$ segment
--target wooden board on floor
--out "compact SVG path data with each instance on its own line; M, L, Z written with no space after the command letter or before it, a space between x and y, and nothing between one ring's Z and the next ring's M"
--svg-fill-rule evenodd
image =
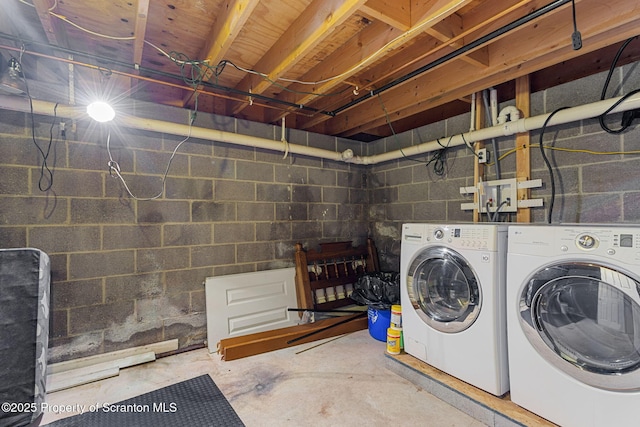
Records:
M86 367L103 363L122 359L151 352L159 354L179 349L178 348L178 339L170 340L127 349L80 358L48 365L47 369L48 374L52 374L71 370Z
M389 356L403 364L467 396L493 410L509 418L529 427L554 427L556 425L522 408L511 401L508 393L501 397L495 396L447 374L416 358L406 353L402 353L399 355Z
M357 314L353 316L340 316L333 318L321 320L313 323L284 328L238 337L223 339L218 343L218 353L222 355L222 360L228 361L298 345L336 336L368 328L368 317ZM320 331L312 335L289 344L291 340L301 337L315 331ZM321 330L330 326L329 329Z
M129 367L144 363L151 362L156 360L156 354L152 351L133 355L114 360L110 360L103 362L63 371L52 373L47 376L47 392L50 393L80 385L100 380L119 375L119 370Z

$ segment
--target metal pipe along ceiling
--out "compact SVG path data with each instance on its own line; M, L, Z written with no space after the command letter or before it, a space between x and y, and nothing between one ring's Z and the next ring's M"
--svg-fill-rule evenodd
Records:
M371 165L424 154L441 149L442 145L436 140L372 156L356 156L349 150L340 152L305 146L218 130L173 123L159 120L140 118L132 116L119 116L109 126L116 125L134 129L163 133L185 137L189 135L196 138L287 153L299 154L319 158L357 164ZM491 139L542 128L550 114L544 114L535 117L525 118L466 133L452 136L448 142L450 147ZM552 117L547 127L598 117L623 98L618 97L561 110ZM52 116L56 115L61 118L89 120L84 107L56 104L46 101L32 100L33 114ZM0 95L0 109L31 113L31 107L28 99L21 97ZM640 109L640 92L619 103L610 113L615 113L629 110Z

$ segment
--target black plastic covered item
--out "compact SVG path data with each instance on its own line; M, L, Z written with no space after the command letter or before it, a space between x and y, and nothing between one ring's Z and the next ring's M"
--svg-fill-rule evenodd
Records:
M372 308L384 310L388 309L393 305L400 304L400 278L399 273L391 272L375 272L368 273L360 277L354 285L354 290L350 297L357 303L363 305L367 305Z
M37 249L29 248L19 249L0 249L0 401L3 405L0 415L0 427L37 426L43 414L43 405L45 397L49 317L50 260L47 254Z

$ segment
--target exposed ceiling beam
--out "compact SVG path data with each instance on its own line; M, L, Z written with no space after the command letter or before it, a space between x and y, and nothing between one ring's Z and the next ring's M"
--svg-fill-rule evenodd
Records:
M343 23L357 10L364 4L366 0L314 0L264 56L254 65L254 69L267 75L268 80L276 81L323 40L331 34L336 27ZM262 93L272 85L267 79L257 78L252 75L247 75L235 88L245 92ZM248 105L243 103L234 109L233 113L237 114Z
M212 27L206 39L206 44L200 53L199 58L205 58L209 61L209 65L213 67L222 60L258 4L260 0L231 0L224 3L222 10L220 10ZM189 105L196 91L187 94L183 101L183 105ZM205 81L209 81L213 75L212 69L208 68L202 78Z
M509 23L523 15L522 7L530 3L538 3L534 6L542 7L549 0L521 0L511 6L500 9L492 5L492 13L485 21L469 20L470 25L466 27L458 34L450 39L448 44L442 43L433 38L429 43L423 43L419 53L414 49L402 49L393 57L393 61L387 61L371 68L359 75L360 80L368 82L373 87L379 87L405 74L410 67L417 68L428 64L438 58L450 53L454 50L450 44L457 45L467 38L478 38L491 32ZM328 116L318 115L300 125L304 129L309 129L321 122L328 120ZM317 109L326 110L331 110L324 100L319 100L312 105ZM481 48L468 52L464 55L479 55ZM490 59L486 58L482 61L488 64ZM483 54L488 54L488 49Z
M303 76L301 80L313 82L320 81L332 76L343 75L340 79L330 80L313 86L297 83L288 86L289 91L283 91L280 97L295 104L304 105L316 99L319 94L327 94L336 90L345 88L343 81L348 79L355 74L354 68L357 64L367 60L378 53L383 47L402 34L399 30L388 27L384 22L372 22L356 36L352 38L330 55L317 66ZM288 113L282 112L269 121L278 121ZM363 85L359 87L363 89L367 86Z
M571 46L571 9L567 7L561 8L552 15L536 21L527 28L529 38L519 37L519 49L513 49L512 38L505 38L493 43L491 53L491 66L484 70L473 69L471 65L459 62L455 64L456 73L449 67L444 66L412 80L410 84L402 84L391 90L383 97L387 111L396 119L410 116L426 109L433 108L469 94L520 76L537 71L558 63L621 41L637 34L640 17L625 12L623 6L624 0L613 0L605 6L595 0L582 0L583 9L591 12L578 17L583 38L583 49L575 52ZM373 99L365 101L370 107L350 110L332 120L327 129L329 133L347 136L363 132L370 128L385 124L385 114L379 107L379 101ZM518 38L518 29L511 36ZM476 79L469 79L468 75L475 75ZM406 99L413 99L413 103L407 103ZM566 39L565 43L558 42Z
M388 25L403 31L407 31L411 26L411 0L368 0L361 8L360 10L373 18L385 23Z
M55 46L68 47L68 43L66 31L58 19L53 19L53 16L49 13L51 8L55 5L54 1L48 0L33 0L33 4L36 10L41 23L47 38L50 44Z
M420 36L425 29L438 22L468 4L472 0L455 1L439 0L432 3L419 22L407 31L398 34L395 30L388 32L388 35L399 34L389 41L387 36L381 38L380 24L373 24L362 32L363 36L370 34L373 40L355 40L356 46L346 45L337 51L308 74L308 76L326 76L339 74L341 78L327 81L314 88L314 93L325 94L329 93L341 84L343 80L348 79L393 51L401 47L414 38ZM308 95L296 95L298 99L292 102L297 104L304 105L316 99L317 95ZM303 91L301 86L296 86L294 90ZM325 117L316 119L322 121L329 118ZM348 54L355 51L358 55ZM358 79L364 83L367 79ZM321 80L319 78L310 81ZM330 98L327 102L333 102Z
M149 0L138 0L137 12L136 15L134 33L135 38L134 42L133 63L139 65L141 64L146 30L149 7Z

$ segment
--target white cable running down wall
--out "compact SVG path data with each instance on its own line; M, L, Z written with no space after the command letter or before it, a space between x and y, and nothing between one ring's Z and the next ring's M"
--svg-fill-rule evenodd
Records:
M442 148L439 142L435 140L373 156L354 156L352 150L339 152L289 143L285 146L282 142L268 139L211 129L125 115L120 115L114 120L112 124L135 129L170 134L185 137L189 135L196 138L270 150L284 153L286 149L290 153L331 160L357 164L372 165L402 158L422 155ZM452 136L447 145L452 147L476 142L533 130L540 129L550 114L544 114L535 117L525 118L470 132L464 134L464 138L459 134ZM555 114L546 127L597 117L622 98L618 97L566 109ZM83 107L57 104L33 99L33 114L53 116L54 112L59 118L90 120ZM14 96L0 95L0 109L29 113L31 110L28 99ZM640 92L630 97L609 113L621 112L640 108Z

